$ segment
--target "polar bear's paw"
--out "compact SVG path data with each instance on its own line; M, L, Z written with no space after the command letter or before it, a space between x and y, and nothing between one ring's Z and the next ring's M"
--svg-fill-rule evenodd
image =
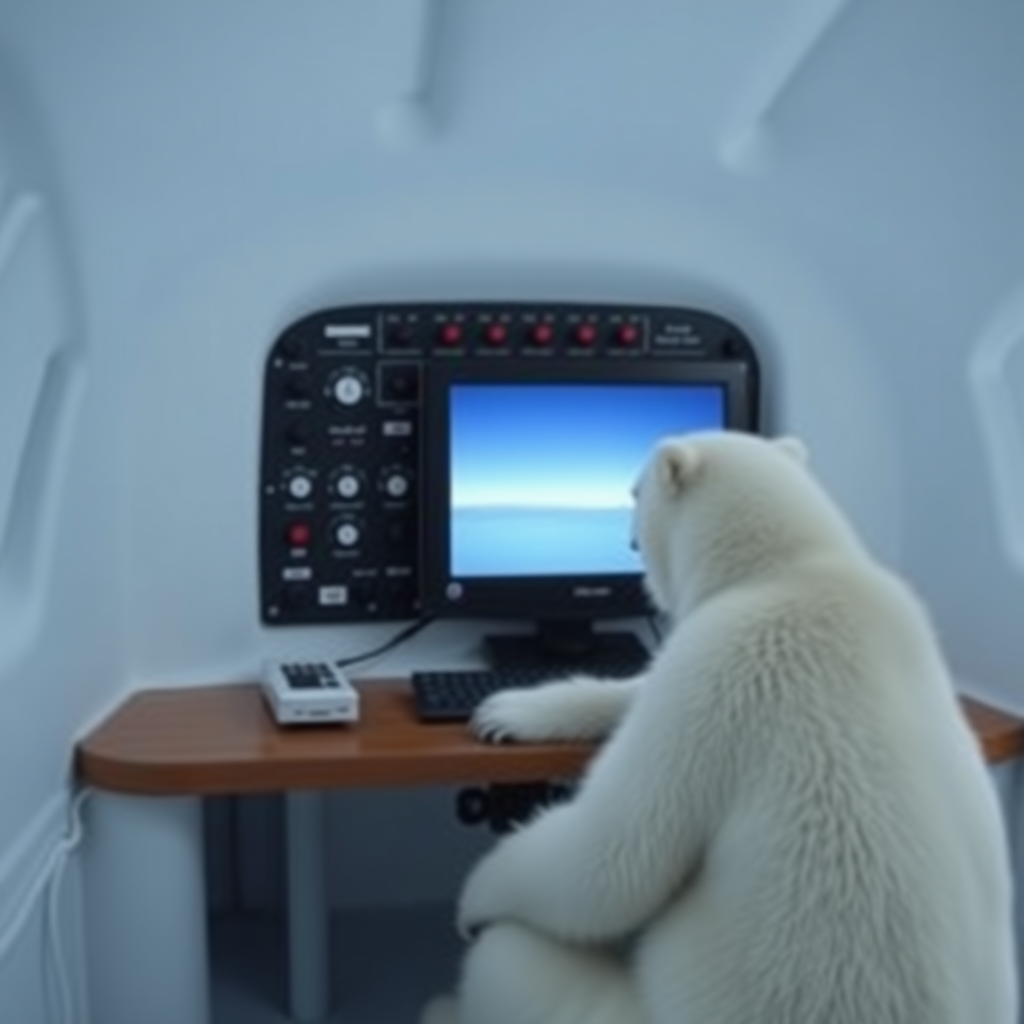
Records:
M538 700L539 692L525 689L510 688L494 694L486 699L476 708L470 723L471 730L479 737L492 742L511 741L540 741L552 738L551 724L543 700Z

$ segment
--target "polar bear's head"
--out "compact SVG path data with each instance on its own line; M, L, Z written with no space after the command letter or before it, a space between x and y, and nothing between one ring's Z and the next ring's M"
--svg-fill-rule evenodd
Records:
M708 595L827 547L860 548L845 518L808 471L806 447L794 437L768 439L742 433L717 431L667 438L657 444L635 487L634 540L645 566L645 583L656 608L679 619Z

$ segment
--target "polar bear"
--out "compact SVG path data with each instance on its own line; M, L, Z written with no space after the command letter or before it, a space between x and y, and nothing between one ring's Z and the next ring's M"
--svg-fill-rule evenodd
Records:
M622 683L579 678L493 696L479 708L472 726L482 738L527 741L607 738L572 799L545 811L496 845L471 872L459 900L458 925L472 940L456 995L437 998L423 1015L432 1024L1015 1024L1017 1012L1010 867L1000 809L977 744L962 715L932 627L909 588L874 560L806 466L801 442L720 432L668 438L658 445L636 484L634 530L652 600L674 623L643 677Z

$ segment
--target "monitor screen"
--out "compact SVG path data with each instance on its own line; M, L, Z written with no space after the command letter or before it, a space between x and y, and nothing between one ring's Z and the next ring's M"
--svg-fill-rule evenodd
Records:
M655 441L669 434L725 426L726 390L722 383L577 381L571 382L535 381L506 382L466 381L453 383L449 393L448 418L449 473L448 518L449 573L453 579L638 573L642 566L630 546L631 488Z
M706 429L754 429L752 389L745 364L675 361L509 361L489 363L479 360L434 365L428 373L425 412L422 552L426 610L451 615L497 615L528 619L614 617L649 611L641 583L642 566L631 544L632 486L657 441L666 436Z

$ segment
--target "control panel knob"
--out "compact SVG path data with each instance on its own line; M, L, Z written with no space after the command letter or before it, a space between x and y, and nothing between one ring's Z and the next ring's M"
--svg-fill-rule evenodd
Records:
M287 359L296 360L303 358L306 354L306 343L303 337L294 333L290 333L282 338L280 345L280 350Z
M360 532L358 527L354 523L346 522L339 525L336 529L335 534L335 538L339 546L347 548L352 547L357 544L360 538Z
M393 518L388 523L386 529L386 536L388 541L394 545L402 545L409 541L412 533L409 523L403 518Z
M288 481L287 489L290 496L294 499L300 501L306 500L312 494L313 488L313 482L308 475L301 474L297 474Z
M386 335L386 346L390 348L398 348L403 349L408 348L414 345L416 340L416 335L411 325L402 323L391 326Z
M382 473L380 480L380 486L385 495L392 499L399 500L407 497L411 488L411 482L409 474L403 467L387 467Z
M421 368L415 364L397 362L385 364L380 373L380 399L389 403L405 404L415 401L419 395L420 376Z
M392 474L385 480L385 489L388 495L393 498L402 498L408 493L409 487L409 483L408 478L400 474Z
M333 384L333 396L340 405L350 407L359 403L365 395L366 389L363 379L355 372L347 371L341 374Z
M303 374L290 376L285 382L284 389L286 399L296 401L307 399L310 395L312 388L312 384L308 375Z
M307 446L311 438L311 431L309 427L305 422L299 421L295 421L288 425L285 432L285 440L287 444L293 447L303 447Z
M359 478L355 473L349 472L343 472L337 479L335 485L335 489L338 496L346 500L350 500L356 497L359 493L361 489L361 483Z

